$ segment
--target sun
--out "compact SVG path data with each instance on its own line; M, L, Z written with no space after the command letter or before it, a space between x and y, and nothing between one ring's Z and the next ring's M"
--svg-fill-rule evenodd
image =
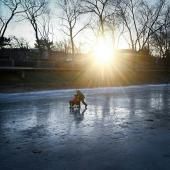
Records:
M96 43L93 49L94 62L97 64L103 65L107 65L110 64L113 58L114 54L113 44L111 40L107 38L104 38L100 37Z

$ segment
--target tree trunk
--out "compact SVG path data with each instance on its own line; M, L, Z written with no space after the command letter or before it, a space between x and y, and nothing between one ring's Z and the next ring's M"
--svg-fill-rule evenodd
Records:
M73 31L71 27L70 29L70 37L71 45L71 49L73 57L74 57L75 51L74 44Z

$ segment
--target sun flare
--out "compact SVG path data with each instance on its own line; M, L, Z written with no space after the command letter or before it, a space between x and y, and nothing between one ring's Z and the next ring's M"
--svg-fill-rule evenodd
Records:
M113 46L111 40L110 40L106 38L99 38L96 44L93 49L93 54L96 65L97 64L105 65L110 64L111 61L113 57L114 53Z

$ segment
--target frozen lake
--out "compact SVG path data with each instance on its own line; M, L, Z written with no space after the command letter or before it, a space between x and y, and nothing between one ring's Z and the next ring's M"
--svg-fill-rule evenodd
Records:
M138 86L106 88L82 89L85 95L88 106L86 111L82 105L80 112L69 112L68 102L75 92L75 90L57 90L37 92L13 93L0 94L0 169L3 170L114 170L170 170L170 85L145 85L143 86Z

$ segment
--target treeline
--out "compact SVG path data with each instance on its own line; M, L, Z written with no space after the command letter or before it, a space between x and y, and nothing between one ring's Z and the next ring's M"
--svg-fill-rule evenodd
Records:
M170 41L170 2L167 0L155 0L151 1L143 0L72 0L50 0L52 1L44 0L0 0L0 48L10 47L29 48L29 43L23 38L11 37L7 37L7 31L11 22L22 23L28 22L33 27L35 38L35 47L40 50L45 49L50 50L55 48L66 53L71 52L73 55L80 51L81 47L85 44L91 43L90 35L96 36L106 36L109 32L109 34L113 40L113 46L117 47L122 37L126 40L129 45L129 48L135 51L148 51L149 54L163 58L169 57ZM85 35L84 42L76 41L79 34L84 35L83 30L90 34L89 35ZM61 32L65 35L62 41L53 42Z

